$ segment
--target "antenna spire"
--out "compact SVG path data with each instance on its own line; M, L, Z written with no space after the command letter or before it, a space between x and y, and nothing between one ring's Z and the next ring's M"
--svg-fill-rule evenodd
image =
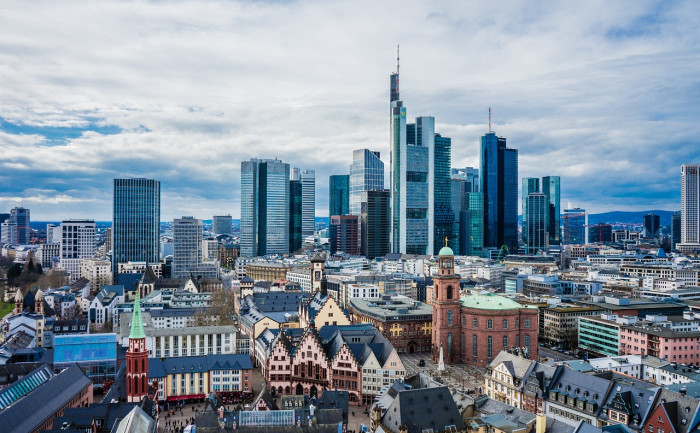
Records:
M489 134L491 131L491 107L489 107Z
M400 60L399 51L400 44L397 44L397 68L396 72L398 76L399 72L400 67L399 60Z

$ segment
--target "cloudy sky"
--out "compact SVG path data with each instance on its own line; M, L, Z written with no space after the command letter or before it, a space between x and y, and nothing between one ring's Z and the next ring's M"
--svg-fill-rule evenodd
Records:
M507 1L354 1L350 2L306 1L113 1L85 2L5 0L0 3L0 212L19 205L31 208L33 221L66 218L111 219L112 177L150 177L162 181L162 220L188 214L207 219L222 213L240 214L240 160L277 157L295 166L313 168L317 173L317 216L327 216L328 175L347 173L353 148L378 149L389 169L388 75L396 68L396 43L401 44L401 94L410 116L431 115L436 117L436 130L453 138L452 167L479 166L479 138L488 129L488 107L492 106L494 130L519 150L520 176L560 175L562 179L562 208L569 202L596 212L612 210L678 209L680 198L680 164L700 162L700 2L618 1L511 2Z

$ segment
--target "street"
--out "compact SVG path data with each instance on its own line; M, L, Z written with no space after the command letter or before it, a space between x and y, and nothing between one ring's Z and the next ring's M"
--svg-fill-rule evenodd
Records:
M542 361L546 358L547 359L555 361L560 361L573 360L578 359L572 355L568 355L559 352L555 350L540 346L538 349L539 355L539 360Z

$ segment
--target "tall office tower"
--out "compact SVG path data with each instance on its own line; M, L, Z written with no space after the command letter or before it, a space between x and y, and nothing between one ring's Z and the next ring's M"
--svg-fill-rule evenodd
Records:
M480 185L479 174L479 169L472 167L467 167L463 168L451 168L451 178L457 178L462 179L467 181L469 186L469 192L479 192Z
M30 210L22 207L17 207L10 210L10 221L16 225L17 233L17 243L20 245L24 245L29 243L31 238L30 221Z
M302 237L314 236L315 228L315 170L306 169L302 170L298 168L293 168L291 180L296 180L301 181L302 187Z
M453 240L454 236L452 231L455 219L455 215L452 208L451 185L451 139L436 132L434 135L434 150L431 165L433 169L433 179L432 183L429 187L432 193L433 207L433 222L434 226L433 245L433 252L435 253L445 246L445 239Z
M672 236L672 246L675 250L675 246L681 241L681 211L677 211L672 214L671 234Z
M277 159L252 159L241 163L241 255L245 257L252 257L270 254L287 254L289 250L290 236L289 232L290 210L290 166Z
M330 250L332 255L339 251L352 255L359 255L360 251L359 232L360 216L354 215L332 215L330 218Z
M363 191L361 199L361 254L371 260L377 257L381 257L390 252L390 234L391 230L390 215L390 209L391 195L389 190L385 189Z
M531 194L540 192L539 178L529 178L525 177L527 178L522 178L522 191L521 189L522 199L521 201L522 205L522 233L521 235L523 243L527 245L528 243L527 216L528 218L527 202L528 204L527 197Z
M179 219L174 219L173 224L173 260L171 270L171 278L185 278L196 272L198 267L203 261L203 228L201 219L196 219L191 216L184 216Z
M563 233L563 245L582 245L587 243L585 226L587 222L587 217L585 209L574 208L572 209L565 209L563 216L564 221L563 226L564 226Z
M473 256L483 256L484 250L484 204L483 193L479 192L472 192L467 195L468 207L468 211L466 217L468 223L466 227L467 231L464 236L468 240L467 245L467 250L462 254Z
M681 244L678 248L696 249L700 244L700 164L684 164L681 168Z
M0 213L0 224L6 222L11 218L11 214L9 213Z
M490 131L482 137L481 144L480 172L481 178L481 191L484 196L484 248L500 248L505 244L511 252L517 251L518 245L517 199L518 189L518 158L517 149L507 148L505 137L496 137L495 132Z
M468 197L470 185L466 178L453 176L451 182L452 210L454 215L454 219L452 233L452 237L450 245L455 255L465 255L467 250L468 239L466 234L468 229L469 222L467 217L468 209Z
M547 176L542 178L542 186L541 192L547 197L548 205L548 226L547 230L549 234L549 245L561 245L561 232L560 209L560 176Z
M548 225L549 207L547 196L544 193L534 192L528 195L526 199L526 206L523 207L527 209L527 223L523 227L523 232L528 234L526 237L528 241L526 245L527 254L536 254L538 251L547 249L549 238L547 229Z
M96 225L94 220L67 220L61 222L60 227L61 238L60 245L60 253L59 258L61 267L70 273L70 281L74 283L80 276L80 263L81 259L94 257L96 253Z
M644 237L651 238L655 237L659 234L660 224L660 216L650 213L643 217Z
M113 205L112 246L112 273L115 281L118 277L118 264L128 262L142 262L155 263L159 262L160 234L160 196L161 186L159 181L151 179L139 178L119 178L113 180L114 190Z
M349 186L350 190L349 205L349 213L352 215L361 215L361 199L363 191L384 189L384 164L380 158L380 152L366 149L358 149L353 151L353 161L350 167Z
M350 175L331 175L329 179L329 216L334 215L345 215L349 214L349 209Z
M228 215L223 215L213 216L212 221L212 232L216 234L226 234L230 235L232 232L232 217L229 213Z
M18 245L18 232L17 227L13 222L8 221L0 224L0 240L4 246L6 244L14 245Z
M290 180L290 193L289 230L289 248L290 252L295 252L301 249L303 237L302 236L302 182L299 180Z
M46 229L46 244L61 243L61 231L59 225L51 224L47 224Z
M104 246L104 253L106 254L111 252L112 248L112 228L110 227L105 229Z

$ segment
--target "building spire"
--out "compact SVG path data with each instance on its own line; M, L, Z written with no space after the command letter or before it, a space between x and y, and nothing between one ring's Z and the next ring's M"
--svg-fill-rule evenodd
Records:
M142 318L140 304L140 298L138 289L137 288L135 299L133 312L132 317L129 339L138 339L145 338L145 335Z
M489 134L491 131L491 107L489 107Z
M399 52L400 44L397 44L397 67L396 74L399 75L400 71L400 59Z

